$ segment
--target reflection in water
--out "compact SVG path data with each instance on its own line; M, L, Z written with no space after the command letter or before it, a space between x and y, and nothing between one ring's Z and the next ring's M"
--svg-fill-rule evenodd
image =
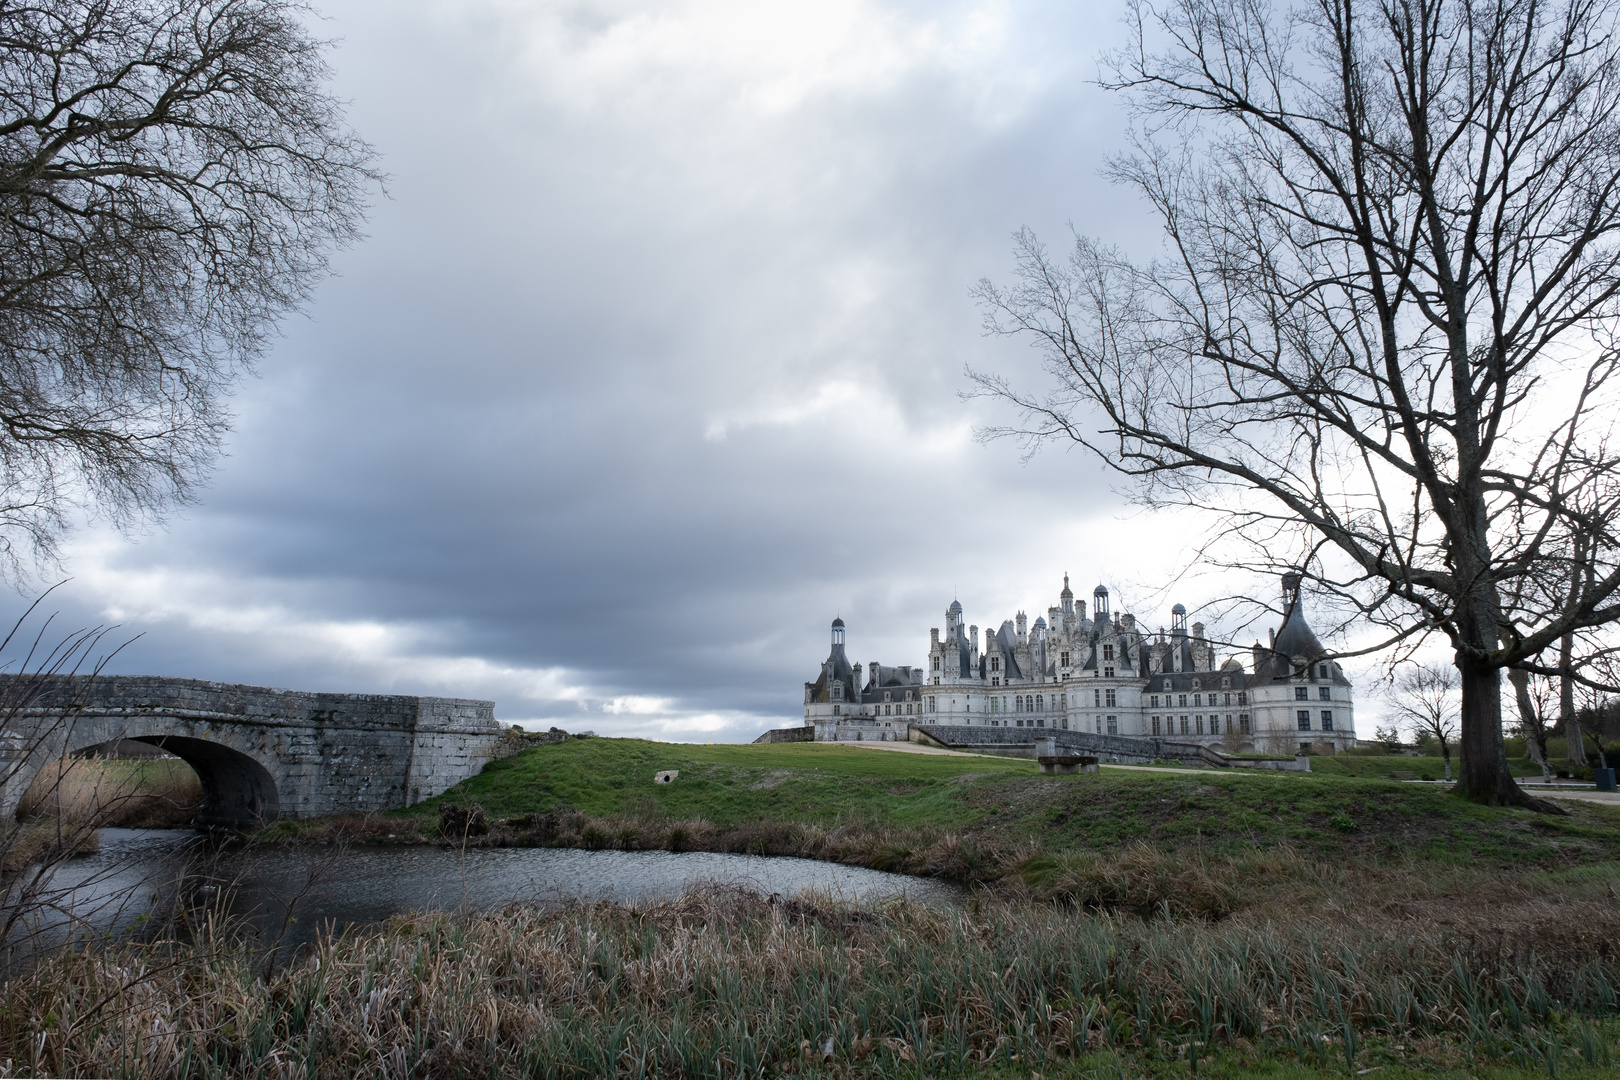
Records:
M120 932L172 909L177 898L190 910L211 909L247 920L266 938L292 944L311 940L323 928L376 922L401 912L420 909L485 909L516 901L552 904L608 900L635 903L671 899L690 889L713 883L786 896L813 889L847 901L874 901L903 896L925 903L949 902L960 894L955 887L934 881L803 859L706 853L587 851L567 849L475 849L464 852L436 847L368 848L327 850L298 848L214 849L187 831L106 829L98 854L68 863L61 872L81 885L74 900L83 925L101 932Z

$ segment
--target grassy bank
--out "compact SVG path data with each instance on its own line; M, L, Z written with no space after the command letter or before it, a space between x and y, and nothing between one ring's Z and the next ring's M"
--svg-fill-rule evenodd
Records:
M809 858L1024 891L1032 899L1118 912L1220 918L1280 903L1308 907L1353 895L1372 905L1471 903L1503 883L1547 901L1559 901L1565 888L1541 871L1616 864L1620 857L1620 807L1570 802L1566 817L1476 806L1438 788L1376 780L1281 773L1107 769L1093 775L1045 776L1028 760L965 756L934 756L836 746L694 746L593 738L543 746L499 762L435 800L389 815L276 824L259 836L263 842L410 842L637 850L710 851ZM475 804L488 813L485 823L444 827L441 810ZM655 771L680 769L674 784L656 784Z
M1506 864L1616 857L1620 852L1620 808L1570 803L1566 817L1476 806L1435 788L1350 776L1214 770L1186 773L1112 769L1080 776L1044 776L1029 760L959 755L938 756L814 744L706 746L595 738L542 746L500 761L441 796L396 816L395 830L416 822L435 832L441 804L479 804L496 820L519 820L518 832L544 817L566 834L595 821L610 840L634 825L651 841L677 823L716 835L774 825L915 836L920 842L947 835L995 850L1034 849L1049 853L1147 846L1158 850L1234 854L1280 848L1322 856L1387 855L1447 862L1493 861ZM656 784L655 771L679 769L675 784Z
M1129 1077L1152 1076L1442 1076L1501 1080L1547 1074L1589 1078L1615 1074L1620 972L1612 946L1511 943L1478 928L1420 930L1403 917L1338 909L1221 922L1089 918L1014 899L939 911L903 904L854 911L811 898L777 903L737 892L715 891L640 910L604 905L551 912L515 907L495 914L415 916L334 940L268 975L252 953L227 941L105 949L62 956L0 987L0 1052L17 1075L144 1077L624 1077L856 1076Z

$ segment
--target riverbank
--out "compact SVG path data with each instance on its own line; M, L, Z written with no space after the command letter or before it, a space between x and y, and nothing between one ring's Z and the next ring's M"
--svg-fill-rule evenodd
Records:
M242 928L191 919L185 940L86 944L0 986L0 1054L15 1075L388 1077L517 1075L728 1077L746 1075L1043 1077L1433 1077L1613 1076L1620 1037L1620 808L1582 804L1563 817L1477 807L1420 784L1288 774L1170 773L1122 769L1068 777L1042 776L1030 761L808 745L694 746L592 738L539 747L498 763L434 801L393 814L275 824L256 843L328 848L330 859L399 857L390 844L700 850L795 855L989 886L945 906L896 901L853 907L814 897L768 897L710 885L677 901L418 913L321 939L289 962L274 962ZM437 880L467 898L486 852L450 853L461 869Z
M1562 903L1568 896L1559 874L1593 867L1609 881L1620 864L1620 808L1573 802L1563 816L1477 806L1427 786L1378 780L1260 772L1177 773L1119 769L1074 776L1047 776L1022 759L884 753L850 746L803 744L705 746L591 738L544 746L491 764L482 774L408 811L369 817L278 823L257 836L260 843L414 844L719 852L798 857L1021 891L1033 900L1143 915L1158 913L1217 919L1277 904L1316 906L1327 900L1376 906L1411 905L1419 912L1446 907L1467 919L1482 918L1509 893L1515 903ZM1596 922L1620 940L1620 916L1597 915ZM680 772L673 784L654 782L664 769Z
M1556 938L1535 947L1464 928L1448 932L1415 927L1399 915L1335 907L1221 921L1076 917L1066 909L1007 896L944 909L899 902L854 909L810 896L782 900L711 888L667 904L408 916L321 942L302 957L271 969L252 949L228 938L106 947L62 955L0 986L0 1052L11 1075L154 1077L540 1077L941 1076L1074 1078L1203 1076L1524 1078L1613 1076L1620 1030L1614 1015L1620 980L1615 956Z

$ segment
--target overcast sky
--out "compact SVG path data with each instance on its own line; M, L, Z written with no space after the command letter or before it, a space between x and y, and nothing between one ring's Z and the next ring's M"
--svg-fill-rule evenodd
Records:
M134 641L113 669L301 688L492 698L503 721L669 739L739 741L802 716L802 686L826 655L828 622L843 615L854 660L917 665L953 596L981 627L1053 603L1066 570L1082 597L1101 579L1151 626L1166 622L1169 605L1221 591L1207 581L1163 593L1185 556L1183 527L1129 510L1099 466L1078 453L1048 452L1025 464L1016 446L975 442L974 426L1007 419L987 403L962 401L965 366L1029 375L1035 356L1020 344L984 339L969 291L979 277L1007 278L1013 231L1028 224L1057 247L1076 229L1140 248L1157 233L1133 198L1097 176L1127 123L1117 101L1093 85L1098 54L1121 37L1122 1L1017 4L320 0L352 122L379 150L392 182L368 232L236 396L236 433L201 499L163 527L132 538L91 527L67 551L69 582L51 599L65 623L117 622Z

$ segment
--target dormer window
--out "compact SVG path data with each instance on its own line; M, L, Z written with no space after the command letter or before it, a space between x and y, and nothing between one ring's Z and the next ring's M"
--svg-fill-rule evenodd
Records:
M993 672L999 670L999 657L992 657L990 660L990 667Z
M1168 678L1163 680L1163 689L1167 691L1172 689L1172 680Z
M1330 671L1330 665L1326 663L1322 663L1319 667L1319 677L1323 680L1327 680L1331 678Z
M1060 665L1064 667L1068 667L1070 663L1070 655L1067 651L1060 653Z
M1231 681L1230 677L1223 677L1221 683L1222 689L1229 689L1231 685Z
M1192 689L1197 690L1201 689L1201 684L1200 680L1194 679L1192 682Z
M1111 644L1105 644L1103 647L1103 660L1114 660L1114 646Z

